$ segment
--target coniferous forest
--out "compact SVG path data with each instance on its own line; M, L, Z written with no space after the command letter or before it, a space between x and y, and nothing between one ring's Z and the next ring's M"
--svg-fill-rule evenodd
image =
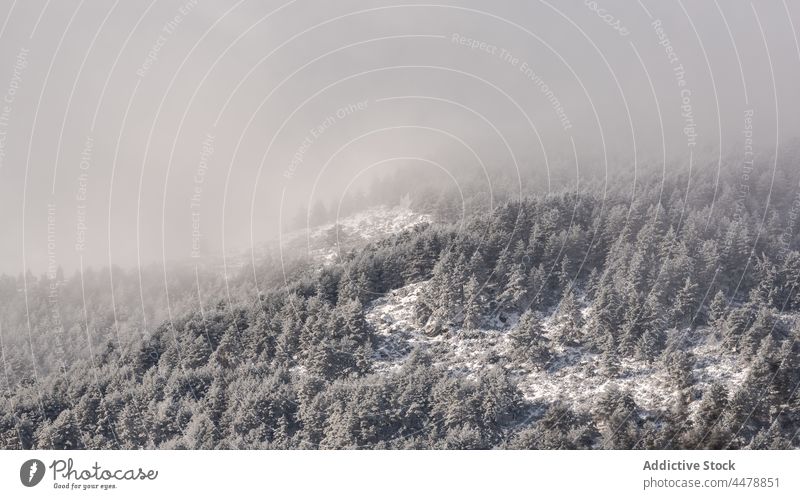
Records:
M680 173L636 183L626 176L547 191L508 189L489 210L477 194L462 203L447 192L413 191L412 209L432 215L427 222L341 250L334 259L322 262L299 253L280 269L273 253L228 282L213 269L175 269L164 279L161 270L88 270L81 276L0 278L3 371L0 375L0 448L11 449L492 449L787 449L800 447L800 204L797 167L765 165L748 176L746 193L738 166ZM54 282L60 292L57 305L48 299ZM114 303L108 296L109 275L113 271Z

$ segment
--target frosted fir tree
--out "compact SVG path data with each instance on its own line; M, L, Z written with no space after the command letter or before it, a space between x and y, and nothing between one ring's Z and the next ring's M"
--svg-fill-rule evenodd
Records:
M500 295L500 299L508 311L518 311L524 306L528 295L527 284L527 276L525 270L521 264L514 264L509 271L507 278L507 284L504 292Z
M482 321L482 305L480 299L480 284L475 275L471 275L464 288L464 295L465 300L463 326L465 329L472 330L479 328Z
M573 290L570 289L566 294L559 305L556 320L556 338L562 343L566 345L572 346L576 345L580 342L581 330L584 324L583 317L576 300Z
M620 361L617 352L617 343L612 333L607 331L605 338L603 353L601 357L600 365L602 374L608 377L616 377L620 371Z
M550 358L551 353L548 347L548 340L544 334L544 328L541 320L537 314L531 310L527 310L520 318L518 322L511 331L509 336L511 343L514 358L521 362L529 362L538 368L543 367Z
M726 298L724 293L720 290L715 295L709 307L708 320L708 325L714 329L716 333L721 333L723 329L728 307L728 301Z
M675 298L672 313L675 323L680 326L691 326L697 313L697 308L699 303L698 286L692 281L690 277L687 277L682 288L680 289Z

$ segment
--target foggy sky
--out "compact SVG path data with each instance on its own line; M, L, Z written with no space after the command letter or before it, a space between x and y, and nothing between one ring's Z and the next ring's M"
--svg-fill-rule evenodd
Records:
M1 1L0 10L0 272L45 271L55 263L70 272L82 265L97 267L192 259L193 230L204 256L236 251L278 235L279 225L315 198L335 200L346 194L348 184L366 171L429 160L452 172L477 165L475 154L491 167L527 171L551 168L618 168L695 163L695 168L715 168L719 158L743 158L746 134L755 148L768 156L799 135L797 85L800 80L800 52L792 25L800 27L800 7L779 1L611 1L585 2L455 1L430 4L390 1L205 2L201 0L155 1Z

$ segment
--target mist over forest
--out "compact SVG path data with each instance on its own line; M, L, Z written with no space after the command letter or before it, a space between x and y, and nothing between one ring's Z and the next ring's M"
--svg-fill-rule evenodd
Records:
M770 2L504 2L458 1L435 5L378 1L154 2L37 1L0 6L0 449L799 449L800 445L800 127L796 87L800 72L795 6Z

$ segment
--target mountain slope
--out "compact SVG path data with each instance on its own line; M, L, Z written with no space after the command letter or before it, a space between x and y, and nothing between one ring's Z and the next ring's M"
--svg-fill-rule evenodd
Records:
M688 198L677 180L661 189L646 189L632 206L627 198L590 192L541 196L509 203L455 225L422 224L301 270L288 282L266 290L245 307L221 305L196 311L164 323L140 343L112 348L90 362L79 362L59 372L6 386L1 399L0 446L7 448L469 448L797 448L800 417L798 328L800 261L796 237L787 244L782 227L790 223L790 191L773 193L774 210L763 228L757 208L742 213L734 196L709 197L710 187L698 181Z

